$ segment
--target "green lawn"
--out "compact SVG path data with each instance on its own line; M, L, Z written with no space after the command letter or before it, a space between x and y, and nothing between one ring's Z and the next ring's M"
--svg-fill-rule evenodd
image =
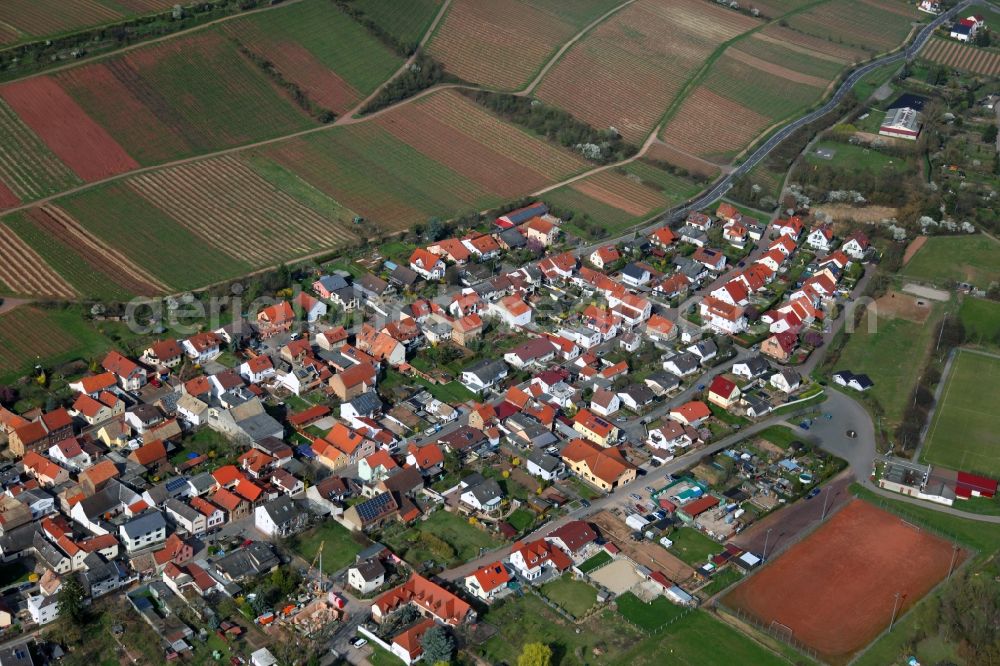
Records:
M425 521L419 521L410 528L403 530L389 529L381 535L380 540L409 562L416 565L426 560L432 560L443 565L450 566L473 559L479 555L481 549L490 550L500 546L501 542L486 531L469 523L468 519L457 514L442 510L437 510Z
M992 282L1000 280L1000 243L981 234L962 236L938 236L929 238L924 245L912 258L901 271L901 275L925 280L944 286L948 281L967 282L984 289Z
M541 593L550 600L577 618L583 617L596 603L596 589L586 582L575 580L570 575L566 575L547 583L540 588Z
M532 526L535 521L535 516L531 511L519 508L512 513L507 519L507 522L519 532L523 532Z
M609 563L613 560L612 556L605 551L603 549L595 555L589 558L578 566L579 570L586 574L599 568Z
M1000 428L1000 415L996 408L995 399L1000 391L1000 359L969 351L959 351L954 359L923 448L923 458L928 462L935 463L951 469L979 473L995 478L1000 475L1000 445L996 436Z
M994 301L967 296L963 300L959 311L959 315L966 332L966 339L970 342L985 345L1000 346L1000 303Z
M716 555L722 550L722 546L701 532L691 527L682 527L672 532L668 537L674 542L669 551L685 562L693 566L704 564L710 557Z
M629 591L615 599L618 608L618 612L635 625L647 632L652 632L660 628L670 621L682 615L685 611L683 607L671 602L664 597L658 597L652 602L647 604Z
M787 426L776 425L778 426L771 426L757 433L757 436L783 449L787 449L791 443L798 439L794 432Z
M733 566L728 566L714 575L711 579L710 583L701 589L700 592L709 597L721 592L731 585L744 578L739 570Z
M789 663L703 611L691 612L657 634L649 635L624 620L616 611L604 610L580 625L569 624L531 594L508 601L498 608L489 611L482 620L498 628L498 634L474 650L490 663L514 664L526 643L537 642L548 644L554 652L553 664L560 666L583 666L587 664L617 666L657 666L663 664L739 664L743 666L769 666Z
M602 496L601 492L575 476L570 478L570 484L582 499L592 500Z
M307 562L311 562L315 556L321 544L325 542L322 555L323 563L322 568L325 573L332 574L354 562L357 554L363 550L363 546L357 541L349 530L332 520L327 521L297 536L294 541L293 550Z
M813 147L806 157L807 163L823 166L838 167L853 171L874 174L886 172L899 173L909 169L907 161L903 158L882 153L876 150L870 149L855 145L837 142L820 142ZM817 151L822 149L833 151L833 157L828 159L818 156Z
M864 396L878 401L883 409L887 425L892 426L899 423L928 354L942 309L941 304L936 304L927 322L917 323L899 318L889 319L878 317L876 326L869 328L866 316L858 328L849 337L834 370L844 369L869 375L875 385ZM862 395L848 389L849 393L856 397Z

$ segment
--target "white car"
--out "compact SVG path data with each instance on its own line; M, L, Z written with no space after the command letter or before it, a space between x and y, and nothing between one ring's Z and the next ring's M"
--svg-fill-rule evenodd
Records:
M350 643L354 648L359 649L365 646L368 642L365 638L359 637Z

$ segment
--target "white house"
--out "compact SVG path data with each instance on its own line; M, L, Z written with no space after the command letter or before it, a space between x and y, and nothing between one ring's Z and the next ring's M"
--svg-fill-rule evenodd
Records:
M489 360L485 359L462 371L461 383L472 391L479 393L498 384L508 376L508 366L502 360Z
M856 232L848 236L841 248L847 255L853 259L860 260L864 259L870 243L866 235L860 232Z
M39 626L47 624L55 620L59 614L57 594L47 596L43 595L38 595L30 596L27 600L27 608L32 621Z
M479 474L474 474L464 480L460 484L460 501L469 507L477 511L488 513L499 509L504 495L496 479L483 479Z
M373 592L384 584L386 571L381 561L376 558L370 558L356 563L356 564L348 569L347 576L348 584L357 591L362 594L369 594Z
M490 303L487 309L487 314L497 317L507 326L513 328L518 328L526 326L531 323L532 315L532 308L524 302L519 294L513 294L503 298L498 301Z
M796 370L789 368L784 368L772 376L769 380L769 384L773 387L787 394L791 393L797 389L801 384L801 378L799 374Z
M215 333L209 332L202 332L194 335L186 339L181 343L186 355L197 363L202 364L219 356L221 352L220 348L221 340Z
M565 469L564 463L559 458L547 454L541 451L534 451L528 454L525 468L527 472L533 476L540 478L546 481L552 481L558 477Z
M434 254L423 248L416 248L411 256L409 263L411 269L419 275L428 280L440 280L444 275L446 268L445 262L441 258Z
M132 553L151 547L165 541L167 524L163 514L159 511L152 510L141 514L122 524L119 529L121 542L125 545L127 552Z
M275 368L270 357L264 354L261 354L242 363L239 368L239 374L248 382L252 384L259 383L263 383L275 375Z
M542 539L523 544L511 551L509 562L519 576L530 581L539 578L545 569L555 569L558 573L568 569L572 564L571 559L562 550Z
M308 519L308 513L300 510L288 496L283 495L254 509L254 525L257 530L270 537L285 537L295 533L304 527Z
M709 296L700 301L700 314L703 321L714 331L731 335L740 333L747 330L748 324L743 308L725 303Z
M618 411L621 406L621 400L618 394L614 391L602 389L595 390L591 399L590 406L591 411L603 417L609 417Z
M506 589L511 577L510 573L502 562L497 561L482 567L465 578L464 587L472 596L482 601L489 602Z
M822 252L828 252L832 249L833 243L833 233L831 227L825 224L817 227L808 235L806 243L809 247Z

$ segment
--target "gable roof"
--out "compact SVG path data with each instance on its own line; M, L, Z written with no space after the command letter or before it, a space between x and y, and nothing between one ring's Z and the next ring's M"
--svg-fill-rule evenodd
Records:
M476 580L483 592L488 593L507 583L511 580L510 574L500 561L497 561L486 565L476 570L472 575Z

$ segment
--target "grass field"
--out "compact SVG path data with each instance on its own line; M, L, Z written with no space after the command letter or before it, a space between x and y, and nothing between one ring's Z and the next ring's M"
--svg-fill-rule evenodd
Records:
M994 301L967 296L963 300L959 310L959 316L965 329L967 341L978 344L985 345L1000 346L1000 303Z
M440 7L442 0L408 0L402 3L391 0L353 0L351 4L353 8L361 11L383 30L404 44L415 44L420 40Z
M99 271L95 271L83 258L79 249L39 228L26 214L20 212L3 217L3 223L9 227L53 269L85 298L125 301L133 294Z
M992 282L1000 280L1000 243L980 234L957 236L938 236L929 238L902 270L900 275L926 280L943 286L947 281L967 282L984 289Z
M920 17L914 5L886 0L875 2L866 2L862 0L832 0L795 15L787 20L790 27L806 34L868 51L872 55L890 50L902 42L910 31L910 22Z
M575 580L568 575L564 575L543 585L539 590L543 595L566 611L575 618L581 618L596 604L596 590L586 582Z
M82 182L71 170L64 165L24 123L8 105L0 99L0 156L0 186L4 185L22 202L38 199ZM0 200L0 208L18 202Z
M84 191L61 200L60 205L74 216L84 228L131 257L159 278L179 290L190 289L249 272L252 268L250 264L221 253L178 223L160 209L152 205L127 185L120 181Z
M602 550L579 565L580 572L588 573L609 563L613 560L612 556L605 551Z
M905 159L884 154L878 151L855 145L837 142L819 142L812 147L810 152L806 156L806 162L815 165L837 167L857 172L876 174L887 172L900 173L907 171L910 167ZM823 149L833 151L833 156L829 159L818 156L816 152Z
M333 520L327 520L320 525L301 534L295 538L294 551L306 561L311 563L321 544L325 542L323 549L323 572L331 574L353 563L357 554L363 550L363 546L357 542L351 532Z
M625 621L619 613L609 610L599 612L580 625L569 624L533 595L524 595L488 612L482 620L498 628L498 634L476 649L488 662L514 664L526 643L537 642L548 644L553 650L553 663L562 666L583 666L587 664L607 664L611 666L652 666L666 663L677 664L740 664L746 666L769 666L781 664L787 666L788 662L703 611L693 611L654 635L650 635ZM667 608L656 602L654 610L668 612Z
M783 449L787 449L791 443L799 439L789 427L779 425L777 426L771 426L759 432L756 436L766 440L771 443Z
M254 64L240 53L230 39L220 32L204 30L189 35L159 43L99 62L59 73L55 78L84 109L142 164L154 164L161 161L237 145L285 134L315 126L314 122ZM292 7L267 13L269 17L280 15Z
M5 0L0 6L0 44L6 44L38 37L79 30L88 27L120 20L128 16L169 9L172 5L172 0L149 0L145 2L102 2L98 0L59 0L55 2L43 2L39 0Z
M670 533L669 538L673 541L673 545L669 548L669 552L685 562L693 566L698 566L705 563L710 557L719 553L723 549L719 544L698 530L690 527L682 527Z
M226 22L222 30L276 65L284 78L299 85L313 101L338 113L346 112L392 75L402 63L402 57L394 53L372 35L363 26L326 0L307 0L287 8ZM380 21L392 16L399 22L407 21L412 13L418 19L411 27L415 30L422 30L429 19L419 18L432 2L401 3L408 7L407 11L386 12L389 2L367 2L366 11L381 7Z
M936 305L927 321L921 324L904 319L878 317L876 326L868 328L866 316L859 327L850 337L841 354L835 370L846 369L856 373L867 373L875 385L864 395L873 397L883 408L885 425L893 426L899 423L919 376L930 347L942 309L940 305Z
M432 559L442 565L449 566L473 559L479 555L481 549L492 549L501 545L500 541L485 531L468 523L466 518L443 510L439 510L432 513L426 521L419 521L406 530L384 533L381 538L384 543L409 562L416 564ZM454 554L450 561L443 561L440 556L432 552L428 546L421 541L421 533L426 533L444 541L450 547Z
M48 368L78 358L88 360L105 351L110 346L110 342L83 321L79 312L75 310L47 310L23 305L0 316L0 381L8 381L30 371L34 365L40 363Z
M699 590L699 593L710 597L721 592L744 577L740 570L731 565L713 575L709 584Z
M1000 446L995 438L1000 426L1000 416L996 411L993 398L1000 392L1000 359L970 351L960 351L955 356L923 448L923 457L927 462L939 464L950 469L980 473L995 478L1000 475Z
M652 603L646 603L629 591L615 599L619 613L632 623L645 631L650 632L658 630L668 622L682 615L686 609L669 601L664 597L657 597Z
M523 532L532 526L535 521L535 515L530 511L526 509L517 509L507 518L507 522L516 530L519 532Z

